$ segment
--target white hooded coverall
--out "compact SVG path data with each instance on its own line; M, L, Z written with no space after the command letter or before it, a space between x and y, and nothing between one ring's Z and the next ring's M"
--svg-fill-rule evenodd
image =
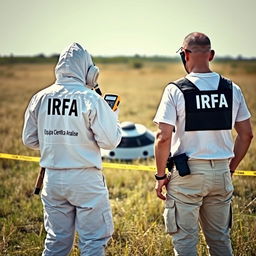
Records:
M56 76L56 82L33 96L26 110L22 138L25 145L33 149L39 149L41 155L40 166L46 168L42 193L41 197L44 208L44 225L47 233L43 255L65 256L69 254L72 248L75 231L79 233L79 244L81 255L104 255L104 248L113 233L113 224L107 189L102 172L100 148L109 149L115 148L121 140L121 129L118 122L116 113L113 112L103 98L86 86L86 77L89 67L93 65L90 55L78 43L73 43L61 54L55 70Z

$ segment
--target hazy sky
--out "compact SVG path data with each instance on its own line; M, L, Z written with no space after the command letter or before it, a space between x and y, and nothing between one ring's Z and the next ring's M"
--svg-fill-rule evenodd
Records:
M151 0L33 0L0 0L0 30L1 34L0 47L0 55L33 55L41 53L48 55L58 53L70 43L79 41L92 55L132 55L136 54L147 55L160 55L175 56L175 51L181 46L183 39L188 33L196 31L207 33L212 42L212 47L216 52L217 56L224 56L228 55L236 57L240 54L246 57L256 57L256 23L255 18L256 0Z

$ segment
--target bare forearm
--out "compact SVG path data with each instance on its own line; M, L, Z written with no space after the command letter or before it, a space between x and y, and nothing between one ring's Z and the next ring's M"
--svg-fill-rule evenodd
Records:
M163 123L159 123L159 127L158 131L156 135L155 150L155 154L157 170L157 174L158 176L162 176L165 174L166 164L168 157L170 153L170 149L172 134L174 126L167 124Z
M166 164L168 157L170 153L170 148L173 129L173 126L168 124L163 123L159 123L159 127L158 131L156 135L155 148L155 155L157 170L157 176L162 178L159 180L157 180L155 189L158 197L163 200L166 200L166 196L162 194L162 188L168 184L168 181L165 175Z
M234 171L237 167L241 161L244 157L246 153L247 152L251 142L252 137L248 136L244 136L244 137L238 135L235 141L234 152L235 157L231 160L230 165L230 170Z
M170 144L171 140L170 139L168 140L162 141L158 139L156 142L155 147L155 154L157 170L157 174L158 176L162 176L165 174L166 164L168 158L170 153Z

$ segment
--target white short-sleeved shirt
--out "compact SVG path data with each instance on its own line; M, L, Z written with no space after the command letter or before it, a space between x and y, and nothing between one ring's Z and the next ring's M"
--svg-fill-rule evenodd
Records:
M173 84L169 84L165 89L154 120L155 123L166 123L175 126L175 132L173 133L171 147L171 154L174 156L185 152L190 158L199 159L226 159L234 157L233 148L233 140L231 130L226 130L194 131L185 131L185 102L183 94L177 86ZM251 117L241 90L237 85L233 83L233 98L232 121L232 127L234 127L235 122L243 121ZM220 76L216 72L206 73L194 73L192 72L185 77L192 82L200 90L217 90L219 84Z

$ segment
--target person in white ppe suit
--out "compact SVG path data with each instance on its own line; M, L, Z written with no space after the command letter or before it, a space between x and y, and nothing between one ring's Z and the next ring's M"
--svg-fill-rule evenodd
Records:
M104 255L104 249L113 232L113 225L112 216L107 189L102 172L102 163L100 149L113 149L118 145L121 139L121 130L118 120L117 113L113 112L104 99L92 89L96 84L99 71L93 63L90 55L78 43L73 43L62 52L55 70L56 76L56 83L40 91L33 96L26 110L22 138L25 145L33 149L39 149L41 155L40 166L45 168L44 182L41 197L44 209L44 223L47 234L45 242L45 247L42 255L64 256L69 254L72 248L75 232L78 231L80 254L98 256Z

